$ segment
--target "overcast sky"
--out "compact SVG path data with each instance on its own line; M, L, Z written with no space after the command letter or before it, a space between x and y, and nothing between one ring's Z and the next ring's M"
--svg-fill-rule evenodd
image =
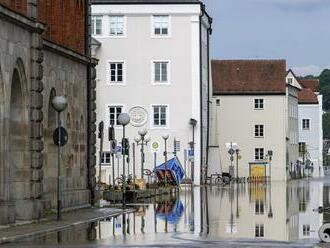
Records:
M321 70L325 68L330 68L330 0L203 0L206 4L208 13L213 17L213 31L211 49L211 58L216 59L286 59L288 68L293 68L298 75L302 75L311 74L318 75Z

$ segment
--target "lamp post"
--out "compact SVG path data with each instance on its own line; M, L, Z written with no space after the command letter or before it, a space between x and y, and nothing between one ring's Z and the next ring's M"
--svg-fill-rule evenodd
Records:
M144 179L144 165L145 161L144 146L147 145L150 140L150 138L146 136L148 132L147 129L143 129L138 131L139 137L136 137L135 140L137 144L137 146L141 145L141 179Z
M236 150L235 148L236 158L236 178L237 184L239 182L238 167L239 158L239 154L240 150L237 148Z
M272 206L271 191L271 164L273 153L273 151L268 149L267 154L269 161L269 198L270 206L268 214L268 218L273 218Z
M167 187L167 141L169 137L169 135L167 134L163 134L162 138L164 139L164 150L165 166L165 187Z
M118 123L123 126L123 136L122 143L123 167L123 184L123 204L125 204L125 199L126 187L126 183L125 166L125 154L126 146L129 144L126 144L125 137L125 127L130 121L130 116L126 113L121 113L118 117Z
M191 147L193 156L191 164L191 173L192 181L191 183L193 186L194 182L194 171L195 155L195 128L197 124L197 120L196 120L192 118L191 118L189 122L189 123L192 127L192 142Z
M61 172L61 148L60 150L61 144L61 128L60 113L66 109L68 104L67 101L66 97L62 96L55 96L52 100L52 106L55 110L57 113L58 134L58 141L57 162L57 220L59 221L61 218L61 210L62 206L60 182Z

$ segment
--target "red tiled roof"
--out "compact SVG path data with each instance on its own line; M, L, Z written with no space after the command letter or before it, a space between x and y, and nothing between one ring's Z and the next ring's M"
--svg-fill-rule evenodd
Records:
M303 88L308 88L312 90L314 92L319 92L319 80L317 79L299 79L299 82Z
M285 94L286 90L286 60L212 60L212 71L213 91L215 95L224 94Z
M298 103L301 104L318 104L318 100L316 94L309 88L303 88L298 94Z

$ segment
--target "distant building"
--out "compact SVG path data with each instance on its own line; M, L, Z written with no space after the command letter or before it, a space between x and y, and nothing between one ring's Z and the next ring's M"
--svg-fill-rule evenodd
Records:
M57 149L53 142L53 133L57 125L56 120L56 113L50 104L55 95L65 95L68 99L68 108L61 114L64 125L68 131L69 137L68 143L62 150L62 207L67 208L87 206L92 203L94 195L95 135L92 127L95 121L93 109L95 99L93 74L95 75L94 64L90 58L89 1L80 0L72 1L62 0L58 1L48 0L0 0L0 185L0 225L21 220L41 219L49 210L56 210Z
M301 162L305 162L306 166L305 171L315 177L323 176L323 136L322 117L323 113L322 106L322 95L319 94L319 81L316 79L297 79L292 71L290 69L287 76L287 80L298 80L298 81L302 88L298 96L299 105L298 109L299 123L299 157Z
M131 114L131 124L125 130L131 146L131 160L126 170L132 175L132 152L135 145L136 159L136 176L141 179L141 160L140 147L136 147L134 140L140 129L147 128L151 142L158 141L161 145L157 157L157 164L163 162L164 141L161 136L167 132L170 136L168 143L169 158L173 156L174 140L177 140L177 155L183 166L185 165L189 176L191 177L190 164L184 151L189 149L189 142L195 141L194 183L200 184L202 173L207 163L209 82L209 36L211 32L211 19L206 12L203 4L197 0L170 0L166 1L158 0L149 1L119 0L92 0L92 26L94 42L94 54L99 60L97 71L97 122L104 121L106 129L113 123L115 127L117 141L121 141L122 129L117 121L118 115L123 112ZM111 183L112 174L109 142L105 142L103 155L101 159L102 167L101 178L103 182ZM150 143L145 148L146 160L145 169L152 170L154 166ZM191 119L197 120L197 125L194 130L190 123ZM119 172L116 165L116 177L122 175L122 165Z
M298 96L299 88L294 84L286 84L286 62L282 60L222 60L211 62L212 72L213 96L211 110L210 163L209 174L229 171L236 176L236 153L232 164L228 152L231 142L237 145L240 157L237 174L241 177L262 177L269 174L268 151L272 151L271 171L273 180L285 180L289 178L289 167L297 164L298 156ZM231 163L234 167L230 168Z

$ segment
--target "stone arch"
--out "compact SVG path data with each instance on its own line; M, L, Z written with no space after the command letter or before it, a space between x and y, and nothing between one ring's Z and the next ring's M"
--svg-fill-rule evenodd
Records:
M43 189L46 209L56 208L56 191L57 183L56 185L57 167L56 163L57 159L57 151L56 146L53 142L53 133L57 126L57 114L52 105L52 100L56 95L56 89L52 88L49 95L47 115L47 124L45 128L44 136L45 152L44 156L45 162L43 168L44 179L43 182Z
M28 212L25 208L26 205L31 193L30 190L31 161L28 150L29 138L28 103L27 100L27 81L24 66L22 61L18 58L16 65L13 70L12 74L10 90L8 130L9 137L8 138L9 143L8 147L9 177L10 184L9 185L9 198L15 205L15 219L29 219Z

